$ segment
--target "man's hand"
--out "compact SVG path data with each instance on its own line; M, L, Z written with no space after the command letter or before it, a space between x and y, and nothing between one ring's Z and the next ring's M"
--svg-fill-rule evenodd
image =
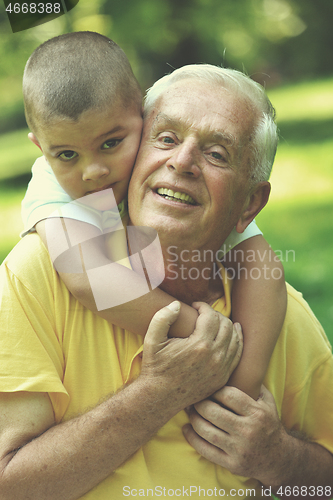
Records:
M283 496L284 487L327 486L332 486L333 457L326 449L316 443L294 437L285 429L280 421L273 396L263 385L257 402L237 388L226 386L214 394L211 398L198 403L188 410L191 424L184 426L183 431L188 442L203 456L212 462L226 468L234 474L257 479L265 486L272 486L273 492L279 496L279 491ZM309 495L302 498L311 498L311 492L309 488Z
M279 419L274 399L270 392L264 386L257 402L237 388L227 386L217 392L210 399L197 403L189 412L191 424L184 427L184 434L189 443L205 458L226 468L235 474L258 479L272 473L276 466L276 451L286 433Z
M171 324L176 320L179 313L179 303L175 302L157 312L150 325L146 335L144 345L142 371L140 376L152 382L170 410L175 409L180 410L207 397L226 384L231 374L239 362L242 351L242 338L240 324L234 325L230 320L214 310L205 303L194 303L193 306L198 310L199 315L194 332L189 337L184 339L168 338L168 332Z

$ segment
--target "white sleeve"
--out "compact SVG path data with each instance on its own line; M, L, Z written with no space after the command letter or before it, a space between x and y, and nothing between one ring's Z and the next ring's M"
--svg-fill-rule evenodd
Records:
M21 213L24 225L24 229L21 235L22 237L30 232L34 232L34 226L40 221L52 216L59 216L58 210L66 205L66 212L65 216L71 218L83 221L96 226L101 229L100 215L99 217L96 212L82 211L78 211L75 205L71 203L73 200L64 190L58 182L50 166L43 156L37 159L32 168L32 178L28 186L27 191L21 205Z
M263 234L258 227L255 222L255 220L253 220L242 233L238 233L235 228L232 231L220 249L219 254L224 255L233 248L243 241L257 235L261 235Z

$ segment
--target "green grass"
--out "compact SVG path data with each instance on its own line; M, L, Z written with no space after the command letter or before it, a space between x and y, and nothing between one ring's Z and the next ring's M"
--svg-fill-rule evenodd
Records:
M323 120L327 118L333 119L333 95L332 91L333 79L328 77L327 79L315 81L307 81L278 88L268 91L268 95L277 111L277 117L279 121L303 120L305 119L316 120L316 119Z
M0 263L19 240L19 235L23 228L20 211L20 204L25 192L25 186L20 185L20 183L6 183L2 182L0 185L0 225L1 229L0 250Z
M287 203L279 202L273 203L257 217L257 222L267 239L283 262L287 281L298 290L302 291L304 297L309 303L316 315L320 320L333 345L333 269L332 264L333 242L332 224L333 218L333 201L329 200L323 201L318 200L310 204L305 200L301 202L291 202Z
M281 138L276 160L271 178L272 187L271 200L267 206L257 218L257 222L273 248L281 251L287 280L302 293L321 322L333 345L333 268L332 264L333 246L333 234L332 230L333 212L333 78L321 81L307 82L270 91L269 95L277 111L277 119ZM288 250L294 250L294 254L287 254ZM295 259L290 258L295 255Z
M7 179L11 179L30 171L33 163L38 156L40 156L38 148L33 144L29 140L27 136L29 131L28 129L22 129L6 134L0 135L0 181Z

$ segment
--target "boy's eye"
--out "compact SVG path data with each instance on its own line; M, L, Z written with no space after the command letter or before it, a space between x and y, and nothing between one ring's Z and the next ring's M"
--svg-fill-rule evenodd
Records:
M79 155L76 152L70 150L64 151L57 156L63 160L68 161L74 159L74 158Z
M116 147L121 141L121 139L111 139L107 141L102 145L102 149L111 149Z

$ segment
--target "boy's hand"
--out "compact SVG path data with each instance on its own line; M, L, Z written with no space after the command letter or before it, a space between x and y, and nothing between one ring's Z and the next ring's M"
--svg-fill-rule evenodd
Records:
M242 337L240 325L234 325L230 320L214 310L205 303L195 303L194 307L198 310L199 315L194 332L187 339L168 339L168 332L171 325L178 317L180 302L174 302L157 312L151 322L146 335L144 345L142 371L140 377L145 377L155 387L157 396L164 400L166 406L178 411L207 397L225 385L240 359L242 352Z

